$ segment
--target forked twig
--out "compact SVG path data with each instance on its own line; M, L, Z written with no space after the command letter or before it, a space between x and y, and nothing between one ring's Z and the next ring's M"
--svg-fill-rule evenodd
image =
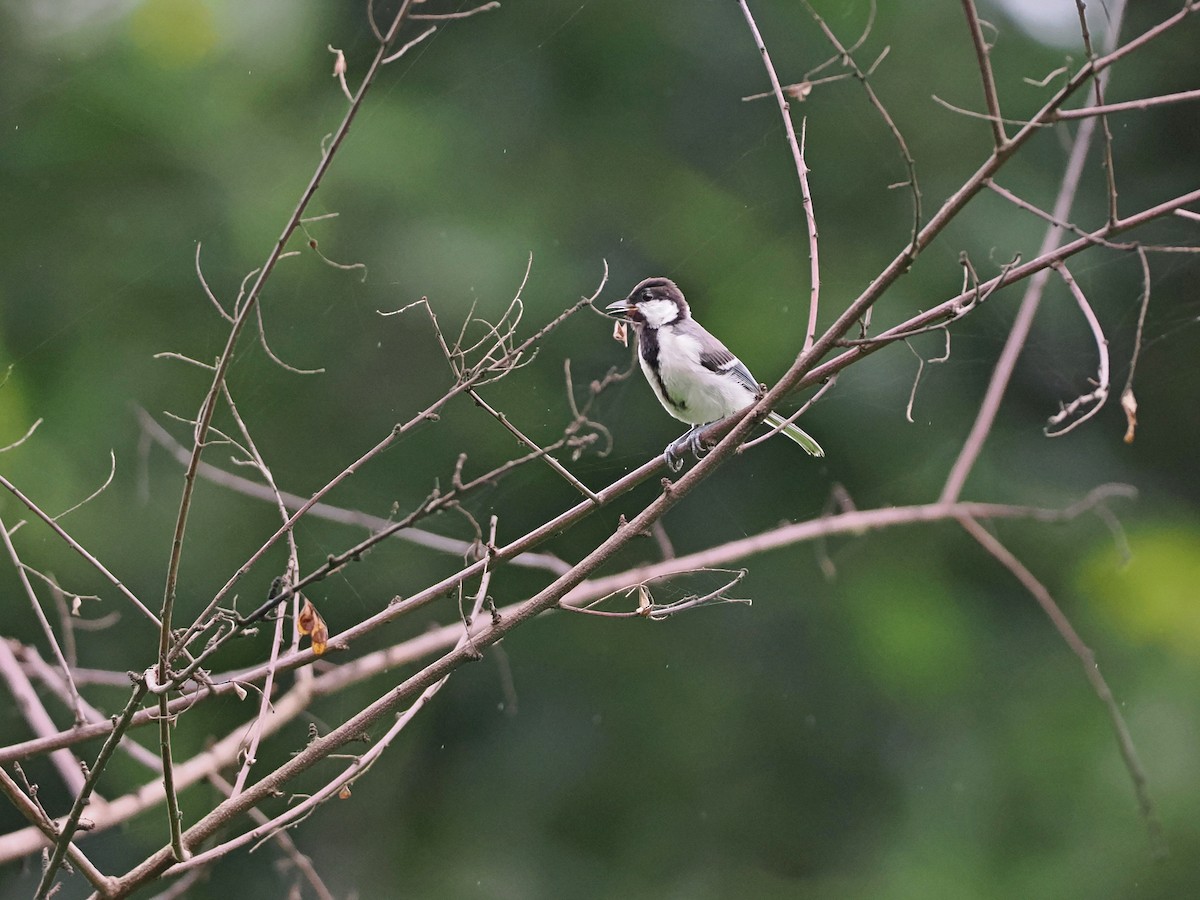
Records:
M981 24L974 0L961 0L968 24L977 59L978 68L981 76L986 105L989 113L988 118L992 126L994 143L997 148L1003 146L1007 140L1001 115L997 91L990 58L990 48L984 37Z
M802 138L798 141L791 118L789 105L765 44L746 0L737 0L762 59L777 103L800 186L807 231L810 266L810 291L808 320L801 352L809 351L815 339L819 307L820 285L819 249L816 222L808 176L809 170L805 160L803 135L806 129L802 123Z
M752 600L726 596L728 591L743 580L748 573L746 569L735 570L711 567L701 567L651 579L641 580L634 584L615 589L587 603L573 604L562 603L559 608L576 613L611 618L644 618L653 621L662 621L675 615L702 607L726 604L752 605ZM703 595L689 594L675 601L660 604L654 601L649 583L675 577L709 573L715 573L730 576L721 586ZM594 608L618 594L628 597L635 592L638 599L636 608L632 610L601 610Z
M1040 304L1049 269L1042 269L1030 279L973 425L947 478L940 497L943 502L959 499L967 477L979 455L994 422L1002 399L1005 394L1018 357L1027 340L1035 314ZM1052 214L1056 223L1068 220L1093 134L1095 119L1087 119L1080 127L1076 134ZM1060 244L1063 228L1053 224L1045 233L1038 256L1045 256ZM1109 42L1114 44L1124 15L1125 0L1117 0L1110 25ZM1102 78L1104 73L1096 73L1095 78Z
M33 611L35 617L59 666L68 685L72 700L72 710L76 722L83 721L79 709L80 700L70 667L63 653L62 649L29 578L26 570L12 541L11 532L0 518L0 539L16 571L19 580Z
M556 472L573 487L594 503L600 502L598 496L536 442L527 436L513 424L506 414L497 410L485 401L473 387L467 391L476 404L499 422L526 447L532 450Z
M40 806L32 801L6 771L0 768L0 790L26 819L40 831L52 845L60 839L59 831ZM68 842L65 853L67 858L97 890L99 896L104 898L112 896L112 880L101 872L79 849L74 843Z
M1108 342L1104 335L1102 327L1086 297L1064 264L1060 263L1053 267L1064 281L1080 308L1096 343L1099 359L1098 373L1093 390L1078 397L1050 418L1043 432L1049 437L1056 437L1066 434L1098 413L1108 399L1110 386ZM1082 415L1075 418L1065 427L1058 427L1073 416L1081 409L1090 404L1090 408Z

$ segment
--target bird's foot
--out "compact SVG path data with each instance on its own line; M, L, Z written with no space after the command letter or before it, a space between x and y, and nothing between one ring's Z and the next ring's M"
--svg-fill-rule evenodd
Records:
M684 462L683 456L678 452L681 448L679 439L666 446L663 457L668 467L671 472L677 472L681 470Z
M668 445L664 453L664 460L672 472L678 472L683 466L683 451L690 450L696 459L700 459L710 448L702 441L701 434L704 426L700 425L692 428L686 433Z

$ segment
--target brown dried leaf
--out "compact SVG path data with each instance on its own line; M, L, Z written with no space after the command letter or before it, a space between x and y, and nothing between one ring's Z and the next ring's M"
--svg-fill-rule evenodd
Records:
M802 82L788 85L782 88L784 94L789 97L798 101L805 101L813 89L813 84L807 80Z
M305 597L297 621L297 627L300 634L310 636L312 650L318 655L324 654L328 641L328 630L324 620L309 599Z
M1124 442L1128 444L1134 441L1137 422L1136 414L1137 408L1137 403L1131 388L1127 387L1123 392L1121 398L1121 406L1125 413L1127 421L1127 429L1124 438Z

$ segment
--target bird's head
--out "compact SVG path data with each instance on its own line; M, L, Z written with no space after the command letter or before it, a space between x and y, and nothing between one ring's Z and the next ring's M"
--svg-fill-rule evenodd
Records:
M682 293L674 282L666 278L654 277L642 281L623 299L609 305L605 309L606 313L618 319L651 328L659 328L688 318L691 313Z

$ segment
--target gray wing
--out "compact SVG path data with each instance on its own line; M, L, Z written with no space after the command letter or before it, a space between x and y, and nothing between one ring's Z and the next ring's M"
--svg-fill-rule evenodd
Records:
M700 364L711 371L730 375L746 386L755 396L760 393L759 385L745 365L726 348L722 343L700 326L693 319L692 323L701 345L699 357Z

